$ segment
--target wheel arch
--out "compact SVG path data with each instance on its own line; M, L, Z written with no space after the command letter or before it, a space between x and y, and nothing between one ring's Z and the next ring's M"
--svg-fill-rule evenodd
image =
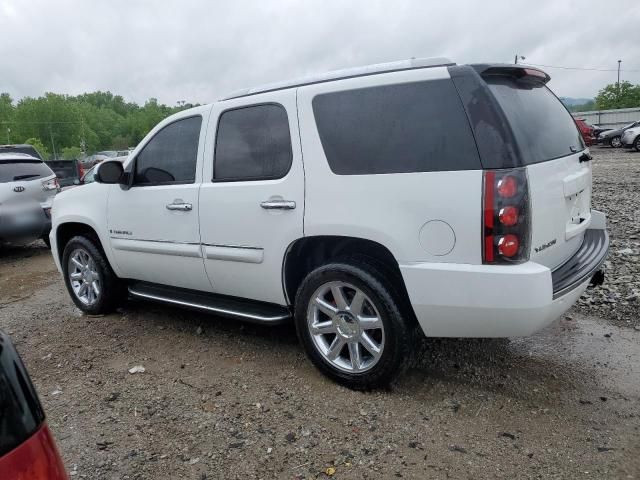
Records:
M97 243L98 248L104 253L112 269L117 273L116 267L110 254L97 230L91 224L78 220L70 220L57 225L55 229L55 254L59 260L61 266L64 249L69 240L75 236L84 235L94 239Z
M372 240L358 237L321 235L300 238L292 242L287 249L283 260L282 273L282 279L284 294L288 305L293 306L297 290L307 274L316 268L333 260L350 256L365 256L377 263L380 268L384 270L385 274L391 275L396 282L400 293L409 304L409 298L399 266L398 262L390 250L385 246Z

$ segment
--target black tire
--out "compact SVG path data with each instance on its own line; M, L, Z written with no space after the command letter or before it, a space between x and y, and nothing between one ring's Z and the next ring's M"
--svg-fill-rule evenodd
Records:
M610 146L614 148L618 148L622 146L621 139L621 137L619 136L613 136L609 141Z
M72 237L65 246L62 257L62 268L66 287L73 301L79 309L88 314L95 315L110 313L126 300L126 284L116 276L108 262L97 238L81 235ZM94 303L90 304L83 303L78 297L72 288L69 272L69 261L71 254L79 249L88 254L95 264L100 283L101 291Z
M41 236L41 239L45 244L48 249L51 249L51 245L50 240L48 234Z
M386 275L383 270L373 262L363 262L361 258L341 260L319 267L307 275L298 290L295 302L295 321L298 337L308 357L321 372L338 383L355 390L366 390L387 387L407 368L414 347L416 328L412 312L406 310L402 295L389 280L395 277ZM369 370L360 373L346 372L331 364L319 350L314 341L308 325L307 316L310 301L317 290L328 283L337 281L349 283L361 290L368 298L378 312L384 328L384 347L378 361Z
M640 134L635 140L633 144L634 149L638 152L640 152Z

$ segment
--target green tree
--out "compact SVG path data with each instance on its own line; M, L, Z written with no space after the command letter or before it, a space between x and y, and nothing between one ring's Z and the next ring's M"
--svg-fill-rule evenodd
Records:
M598 109L614 109L640 107L640 85L634 85L628 81L624 81L620 83L619 89L616 83L610 84L603 88L598 94L595 100Z
M80 148L81 147L72 146L70 147L64 147L62 150L62 159L67 160L72 160L81 158L82 152Z
M37 138L28 138L22 143L28 144L34 146L44 160L51 158L49 152L42 142Z

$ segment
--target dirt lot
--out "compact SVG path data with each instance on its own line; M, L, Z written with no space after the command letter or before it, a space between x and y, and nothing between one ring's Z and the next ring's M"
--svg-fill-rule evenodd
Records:
M152 304L132 303L116 314L104 317L85 317L72 304L47 250L39 244L0 251L0 326L15 340L37 387L72 478L107 479L224 478L640 478L640 259L640 154L594 148L595 207L607 211L613 240L606 287L590 290L568 315L534 337L507 341L425 340L422 360L389 391L358 393L341 388L322 377L303 356L291 327L261 328ZM144 365L145 373L128 374L129 367Z

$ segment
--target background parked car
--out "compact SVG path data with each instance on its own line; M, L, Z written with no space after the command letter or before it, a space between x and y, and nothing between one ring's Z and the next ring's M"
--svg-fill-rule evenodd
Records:
M41 155L34 146L27 144L15 144L11 145L0 145L0 153L17 153L26 154L41 160L43 160Z
M581 134L586 145L590 146L594 144L597 138L594 135L594 127L590 125L583 119L574 119L577 126Z
M624 148L635 148L636 151L640 152L640 126L632 128L628 129L623 133L621 140Z
M53 160L44 162L53 170L57 177L61 188L68 187L79 184L81 178L84 176L85 172L83 165L79 160Z
M51 208L54 197L59 190L59 186L55 173L41 160L25 153L0 153L0 243L4 242L22 244L41 238L49 245L49 239L48 235L51 229Z
M594 135L596 138L597 139L601 133L606 132L612 130L610 127L604 127L600 125L595 124L593 125L594 129Z
M598 136L597 143L600 144L607 144L612 147L617 148L622 146L622 141L621 139L624 132L629 129L640 125L640 121L636 121L618 129L606 131L602 133Z
M0 477L7 480L23 480L29 479L38 480L64 480L68 478L53 437L46 423L44 413L34 387L18 354L8 336L0 330Z

